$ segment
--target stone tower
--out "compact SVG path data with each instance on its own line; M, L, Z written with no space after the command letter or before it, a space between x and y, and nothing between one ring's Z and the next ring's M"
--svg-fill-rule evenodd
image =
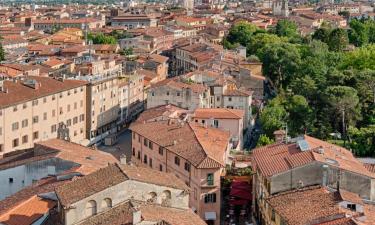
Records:
M289 15L289 13L288 0L275 0L274 2L273 0L272 9L273 15L277 16L288 17Z

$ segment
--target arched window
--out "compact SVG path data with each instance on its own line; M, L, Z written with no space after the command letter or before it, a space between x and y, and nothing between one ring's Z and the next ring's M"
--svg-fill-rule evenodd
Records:
M92 200L90 200L86 205L86 216L89 217L95 215L97 212L97 206L96 201Z
M169 190L165 190L164 192L163 190L161 197L163 207L164 206L170 206L171 204L171 192Z
M147 198L147 202L149 202L156 203L157 199L157 194L154 192L150 192L149 194L148 192Z
M112 208L112 200L110 198L106 198L102 201L101 208L105 210L108 209Z

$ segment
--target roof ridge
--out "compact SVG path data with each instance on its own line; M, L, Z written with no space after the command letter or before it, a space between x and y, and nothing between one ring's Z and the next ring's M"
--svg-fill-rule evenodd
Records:
M208 155L201 143L200 144L199 138L198 138L196 133L193 127L192 128L192 124L188 122L187 124L188 124L194 135L194 136L198 143L201 148L202 148L206 158L205 158L197 165L200 165L208 156Z

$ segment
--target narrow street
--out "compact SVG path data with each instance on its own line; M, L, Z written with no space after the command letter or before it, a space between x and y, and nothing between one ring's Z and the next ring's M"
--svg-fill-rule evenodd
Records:
M119 134L116 145L110 146L106 146L102 144L103 145L98 146L98 149L102 151L107 152L113 155L118 159L120 159L120 155L121 156L125 154L126 156L127 162L129 162L131 158L132 151L131 150L131 131L127 129L128 130L126 130Z

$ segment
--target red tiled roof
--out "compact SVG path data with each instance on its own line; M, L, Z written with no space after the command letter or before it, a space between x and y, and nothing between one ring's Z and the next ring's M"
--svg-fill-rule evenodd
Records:
M43 216L52 208L56 205L56 202L51 200L42 199L34 195L34 196L22 203L17 206L6 213L0 216L0 223L3 223L7 225L30 225Z
M210 119L208 118L221 119L243 119L244 115L244 111L242 110L235 109L219 108L199 108L194 111L194 118L203 118Z
M15 82L6 80L4 84L5 89L9 92L0 92L0 108L4 108L13 105L18 104L45 96L50 95L64 91L72 89L86 85L87 81L73 80L67 80L61 81L48 77L43 77L29 76L28 79L33 79L37 81L40 86L39 88L35 89L26 86L22 84L22 81Z

